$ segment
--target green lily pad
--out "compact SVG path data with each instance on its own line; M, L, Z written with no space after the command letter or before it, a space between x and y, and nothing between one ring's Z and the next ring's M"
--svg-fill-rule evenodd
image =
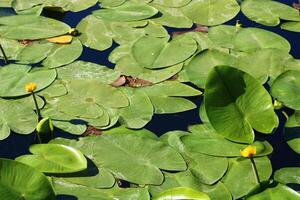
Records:
M280 184L279 184L275 187L268 188L262 192L255 195L251 196L248 198L245 199L247 200L281 200L283 199L296 200L300 198L300 194L288 187L284 185Z
M0 182L1 186L0 191L0 199L33 199L40 200L44 199L55 200L55 194L51 184L45 175L33 168L29 166L19 162L11 160L0 158Z
M170 147L159 141L158 140L136 134L105 134L98 137L89 136L91 137L80 138L80 140L74 144L70 143L69 145L80 150L89 158L94 161L95 165L99 168L109 169L116 178L139 184L161 184L163 181L163 175L160 169L171 171L181 171L186 169L186 164L180 155Z
M285 4L276 1L268 0L264 1L256 0L245 0L241 5L242 13L250 19L258 23L269 26L275 26L279 24L280 23L280 19L287 20L296 21L300 21L299 11Z
M165 7L169 7L173 8L182 7L190 3L192 1L190 0L153 0L152 3L160 5Z
M284 30L286 30L294 32L300 32L300 22L286 22L282 24L281 23L281 28Z
M81 171L87 168L87 161L83 154L79 151L71 147L63 145L55 144L37 144L30 146L29 151L34 155L24 155L17 158L16 160L23 163L33 167L42 172L49 173L71 173Z
M93 12L93 16L94 15L101 18L105 20L114 21L128 22L133 21L137 21L149 18L157 14L158 10L144 3L132 3L128 2L121 5L117 7L113 8L101 9Z
M269 134L278 126L278 118L274 111L271 97L265 89L256 79L242 71L226 66L218 66L211 70L208 79L206 83L204 100L206 112L210 122L216 131L221 135L232 141L246 143L252 143L254 140L254 133L253 129L262 133Z
M198 200L210 200L209 196L206 194L202 192L186 187L179 187L175 188L169 189L160 193L156 196L153 197L153 200L164 200L168 199L177 200L191 200L189 199Z
M42 65L47 67L50 68L55 68L63 66L73 62L74 61L78 58L79 58L83 50L83 48L79 40L75 38L75 39L72 40L71 44L59 44L52 48L51 51L47 57L42 63Z
M202 136L196 134L192 135L185 136L181 138L183 142L187 149L193 152L202 153L207 155L216 156L233 157L237 157L241 156L240 151L247 147L249 145L235 143L225 139L218 135L209 133L209 134L205 133L207 134ZM257 153L255 156L263 156L271 154L273 150L272 146L267 142L266 141L262 142L257 141L250 145L256 147Z
M100 19L92 15L90 15L80 21L76 28L81 34L80 33L79 39L82 43L84 45L93 49L99 50L102 51L112 46L113 41L110 33L105 23Z
M101 5L101 7L107 8L112 7L120 6L121 5L125 2L127 1L125 0L99 0L99 1Z
M290 70L285 72L276 78L272 85L271 89L271 93L274 98L281 102L286 106L293 109L298 110L300 110L300 102L299 104L300 98L299 94L300 90L300 82L299 84L300 76L300 71L292 70Z
M17 60L17 57L18 53L25 47L21 43L16 40L4 38L1 37L0 39L0 43L5 52L6 56L8 60ZM0 58L3 59L5 59L4 58L1 52L0 54Z
M165 81L165 82L151 86L143 87L137 89L141 90L146 93L149 97L151 101L154 108L154 112L157 114L175 113L182 112L196 108L196 105L190 101L186 99L182 98L183 97L188 97L201 95L201 92L187 85L174 81Z
M150 200L149 194L146 188L129 188L123 189L116 186L110 189L98 189L91 187L87 187L65 181L61 179L55 179L54 181L54 185L55 191L57 194L64 195L69 195L73 196L75 195L78 200L95 200L99 199L104 200L115 200L113 199L120 200L133 199L146 200Z
M187 171L175 173L170 173L164 172L165 180L163 184L158 186L149 186L149 191L153 197L163 191L173 188L178 187L187 187L200 191L207 193L211 200L220 200L218 199L227 200L231 200L232 198L230 193L226 187L222 182L218 182L218 183L211 186L203 184L188 170Z
M190 81L197 85L198 87L203 88L205 87L205 84L209 73L211 69L212 69L216 66L221 65L233 66L233 65L235 61L234 57L229 54L217 50L211 49L213 50L207 50L203 52L201 52L193 57L189 63L185 66L184 65L184 69Z
M184 37L173 40L172 39L169 43L167 38L155 38L146 36L141 38L134 43L132 47L132 52L133 56L137 62L141 66L146 68L153 69L162 68L174 65L180 63L184 61L190 57L196 52L197 48L197 42L193 39L188 37Z
M300 184L300 168L298 167L289 167L285 168L282 168L278 170L274 173L274 180L280 183L285 184Z
M288 118L288 119L285 125L284 134L285 139L287 143L296 153L300 154L300 118L299 111L296 111L296 113Z
M126 95L129 100L129 106L124 108L120 109L120 116L119 121L127 127L129 128L138 129L144 127L152 118L154 110L151 102L149 98L143 91L131 89L129 88L122 88L122 92Z
M35 129L36 126L38 122L37 115L28 103L22 103L19 101L1 99L0 97L0 140L6 139L10 134L11 130L16 133L26 135L32 133Z
M93 63L82 61L76 61L72 63L63 67L57 69L58 78L60 79L69 81L74 80L96 80L102 83L106 84L110 84L117 80L120 76L120 72L111 69L105 66L100 65Z
M220 179L221 179L227 170L228 164L227 158L221 157L216 157L196 152L189 148L189 143L184 143L180 139L181 137L189 134L183 132L173 131L165 134L160 138L168 142L168 144L178 151L184 158L189 165L189 169L194 176L197 177L200 182L206 184L211 185L215 183Z
M16 15L14 16L0 17L0 33L1 37L12 39L16 39L20 40L25 39L34 40L48 38L57 36L62 35L66 33L71 29L68 25L61 22L53 19L40 16L30 15Z
M240 11L240 7L238 3L234 0L216 0L210 1L194 0L182 8L183 13L188 17L194 21L194 23L195 23L208 26L212 26L224 23L230 20L236 16L239 12ZM223 6L226 5L226 7Z
M147 81L154 84L159 83L161 82L169 79L175 75L182 69L183 65L182 63L169 67L161 69L150 69L144 68L137 63L132 56L128 55L125 55L117 61L115 68L115 70L124 75L129 76L143 80Z
M193 24L192 20L185 16L181 10L180 8L168 7L170 6L167 7L163 5L158 5L157 2L162 0L154 0L150 5L156 8L162 15L159 17L151 19L153 22L161 24L168 27L181 28L190 28L194 25ZM170 1L173 3L178 3L178 1ZM185 1L191 1L189 0L182 0Z
M14 97L21 96L29 94L25 89L25 85L29 83L33 82L37 84L37 88L35 92L42 90L47 87L55 80L56 76L56 71L54 70L50 70L43 68L37 68L39 69L33 68L33 70L30 66L24 65L10 64L0 69L0 76L2 77L0 81L1 88L0 89L0 96L3 97Z
M4 0L0 2L0 7L11 7L11 4L13 0Z
M269 48L278 49L288 52L290 51L291 47L288 41L283 37L277 34L263 29L257 28L244 28L233 26L223 25L210 28L208 35L211 40L218 45L225 48L235 49L235 50L247 52L256 51L256 50Z
M250 159L236 158L231 160L228 171L227 173L222 180L222 181L227 187L231 193L234 199L238 199L248 194L257 187L260 185L257 181L255 173ZM262 157L256 158L254 160L258 173L259 178L261 182L269 180L269 179L272 174L272 166L270 160L266 157Z

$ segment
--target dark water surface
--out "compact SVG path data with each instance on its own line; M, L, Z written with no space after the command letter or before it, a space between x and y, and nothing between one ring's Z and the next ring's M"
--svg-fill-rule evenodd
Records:
M278 111L278 115L280 119L280 125L274 134L266 136L264 135L258 135L257 138L267 139L272 145L275 148L271 158L274 172L277 169L284 167L300 167L300 156L291 150L284 140L284 135L283 128L285 121L285 117ZM201 122L199 115L199 109L194 109L194 110L182 113L162 115L155 115L150 123L145 127L158 135L161 135L167 131L178 130L186 130L189 125L197 124ZM11 136L5 140L0 142L0 157L13 159L21 155L28 153L28 148L34 141L34 135L24 136L15 134L11 134ZM245 27L256 27L266 29L281 35L289 41L292 47L291 53L295 58L300 59L300 33L296 33L282 30L278 27L267 27L248 20L241 12L236 18L227 23L234 25L236 20L240 20L240 23ZM83 53L79 59L82 60L96 63L110 67L114 67L114 65L108 61L108 56L112 50L118 45L114 44L110 49L102 52L94 50L84 47ZM57 13L51 13L45 12L44 15L61 20L68 24L72 27L76 27L80 20L91 13L94 10L99 9L98 5L87 10L77 13L67 12L69 13L57 15ZM191 100L199 106L203 97L192 97ZM286 4L291 5L298 1L294 0L276 0ZM68 134L59 133L57 136L74 137ZM178 29L168 29L169 32L178 31ZM67 198L59 198L63 200ZM4 63L1 61L0 65ZM300 190L299 186L297 189Z

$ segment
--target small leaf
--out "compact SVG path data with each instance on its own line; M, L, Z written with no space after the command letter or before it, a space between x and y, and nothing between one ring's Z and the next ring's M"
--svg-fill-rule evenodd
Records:
M169 189L160 193L152 199L155 200L210 200L209 196L204 193L190 188L184 187L177 187L179 188L175 188Z

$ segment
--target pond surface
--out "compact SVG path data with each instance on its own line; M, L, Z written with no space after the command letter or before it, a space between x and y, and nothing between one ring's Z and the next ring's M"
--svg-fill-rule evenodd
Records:
M300 167L300 156L290 149L284 139L283 126L285 122L285 118L281 112L277 112L280 118L280 125L274 134L266 136L261 135L256 138L263 138L269 141L275 147L271 158L273 169L274 170L284 167L296 166ZM159 135L172 130L186 130L189 125L197 124L201 122L199 115L199 109L193 109L195 110L177 114L159 115L155 115L150 123L145 128L150 130ZM33 143L35 139L33 134L28 136L24 136L13 134L4 141L0 141L0 157L13 159L21 155L28 153L28 147ZM226 24L235 24L238 19L242 25L246 27L257 27L270 30L286 38L290 43L292 47L291 53L295 58L300 59L300 34L292 32L281 30L280 27L268 27L249 21L241 12L238 16ZM79 60L82 60L96 63L110 67L114 67L114 65L107 60L109 54L118 44L114 44L110 49L102 52L94 50L84 47L84 51ZM77 13L68 12L64 15L55 13L45 13L43 14L63 21L72 27L76 27L77 23L83 18L88 15L94 10L98 9L98 5L87 10ZM199 106L203 97L189 98ZM292 5L296 0L280 0L280 2ZM56 136L73 137L68 134L60 133ZM169 32L178 31L178 29L168 29Z

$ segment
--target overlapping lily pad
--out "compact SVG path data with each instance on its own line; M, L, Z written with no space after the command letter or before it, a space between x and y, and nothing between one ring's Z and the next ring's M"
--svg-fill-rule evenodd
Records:
M44 199L55 200L55 194L51 184L45 175L35 169L24 164L16 161L4 159L0 159L0 182L1 186L0 191L0 198L3 199L40 199L40 200Z
M33 82L37 84L37 89L35 90L36 92L41 90L47 87L55 80L56 76L56 71L54 70L50 70L46 68L31 68L30 66L24 65L11 64L4 67L0 69L0 77L1 75L0 84L1 85L0 92L0 96L3 97L16 97L25 95L29 94L25 89L25 85L29 83Z
M210 122L216 131L228 139L233 141L245 143L252 143L254 140L254 133L253 129L262 133L269 134L278 126L278 119L274 111L271 97L259 82L249 75L232 67L218 66L211 70L205 88L205 109Z

